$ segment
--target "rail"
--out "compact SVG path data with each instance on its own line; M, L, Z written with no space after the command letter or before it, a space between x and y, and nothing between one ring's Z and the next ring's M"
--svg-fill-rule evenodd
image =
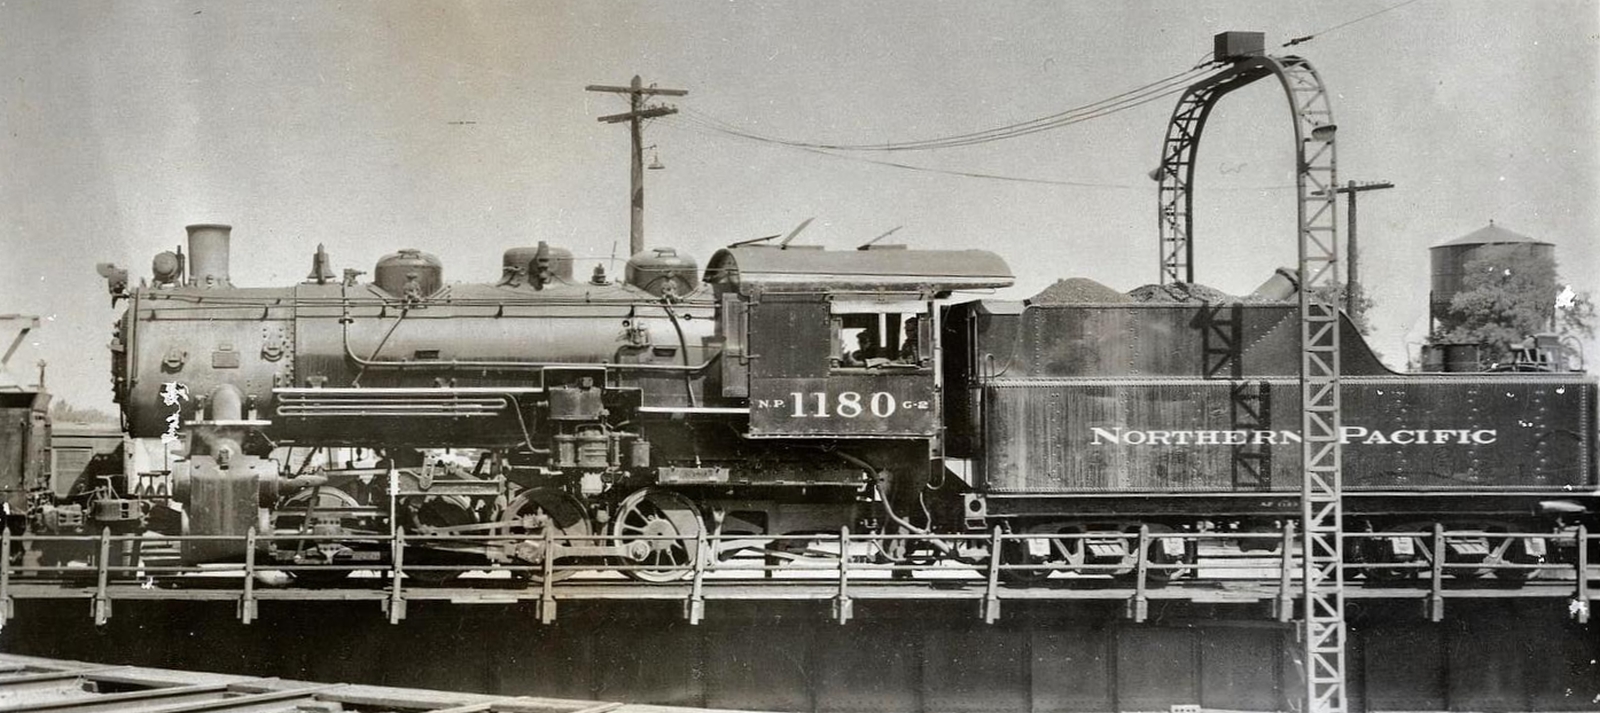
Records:
M0 533L0 624L16 615L18 600L87 600L96 624L110 619L113 601L235 601L241 622L256 621L261 601L370 601L379 604L392 624L404 620L408 602L533 603L542 622L554 621L560 603L582 601L680 601L689 623L701 622L711 601L826 601L839 624L852 620L857 602L914 601L971 601L985 622L996 622L1006 601L1120 601L1134 622L1148 619L1152 602L1182 601L1215 604L1266 604L1271 616L1289 622L1302 592L1299 543L1291 524L1276 532L1161 532L1014 534L1001 531L937 536L945 556L933 557L927 536L852 532L775 536L713 534L636 536L652 550L643 561L572 561L561 553L613 542L605 535L432 535L400 531L369 536L249 533L243 536L182 536L139 534L24 536ZM1571 617L1585 623L1600 594L1600 535L1580 526L1555 533L1451 531L1436 526L1431 532L1402 531L1346 533L1344 551L1358 555L1346 564L1349 600L1419 600L1428 619L1441 620L1448 600L1527 598L1565 600ZM538 543L540 552L556 553L532 564L496 565L418 561L412 546L438 542L507 546ZM334 541L360 546L368 560L285 565L260 556L274 542L309 544ZM232 542L244 545L242 562L191 565L161 553L188 542ZM92 558L46 564L24 554L50 543L72 544ZM667 562L653 556L671 543L694 555ZM1012 553L1052 553L1069 561L1039 564ZM629 573L643 573L666 582L635 581ZM1122 552L1123 557L1096 558L1095 552Z
M312 711L340 711L346 713L391 713L398 710L419 713L482 713L514 711L538 711L542 713L663 713L668 710L684 713L717 713L711 709L667 708L642 704L518 695L499 695L341 683L322 683L280 678L236 675L124 665L105 665L0 653L0 709L10 713L85 713L121 710L170 713L206 711L244 713L304 713Z

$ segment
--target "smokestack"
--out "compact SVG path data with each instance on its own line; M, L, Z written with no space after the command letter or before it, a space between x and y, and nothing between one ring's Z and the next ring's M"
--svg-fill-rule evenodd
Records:
M231 226L220 224L196 224L187 226L189 245L190 285L204 288L232 286L229 277L229 247Z

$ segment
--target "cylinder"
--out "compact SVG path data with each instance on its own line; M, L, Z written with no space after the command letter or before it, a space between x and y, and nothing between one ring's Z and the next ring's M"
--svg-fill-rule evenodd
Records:
M204 288L231 287L229 272L229 251L231 226L222 224L196 224L187 226L189 250L190 281L191 285Z

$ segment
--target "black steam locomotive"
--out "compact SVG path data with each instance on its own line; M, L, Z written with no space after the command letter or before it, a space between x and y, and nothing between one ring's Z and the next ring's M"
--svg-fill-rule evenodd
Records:
M507 250L497 282L446 283L438 259L410 249L382 258L368 283L353 269L337 278L319 246L306 282L279 288L234 287L228 271L228 226L189 226L189 252L157 255L149 283L130 287L126 272L106 267L113 295L129 302L112 343L115 387L129 437L182 442L172 462L112 478L68 523L238 537L183 542L188 563L240 558L251 532L318 534L293 547L275 539L267 553L283 563L351 563L391 556L362 538L400 527L424 537L406 559L499 566L543 563L550 532L567 541L555 558L631 563L630 575L653 582L683 577L701 532L746 536L727 548L803 549L781 535L872 531L919 536L881 556L961 556L938 537L978 529L1091 535L1000 553L1012 561L1071 566L1129 560L1128 530L1266 529L1296 514L1300 475L1297 308L1284 303L950 302L953 293L1010 286L1009 267L993 253L875 247L852 252L747 243L720 250L705 268L665 248L632 256L620 281L600 270L579 276L571 252L545 245ZM1385 530L1446 526L1484 532L1549 532L1594 518L1600 499L1596 462L1596 381L1576 373L1399 374L1384 368L1346 322L1342 357L1347 529ZM1454 557L1531 562L1549 555L1538 538L1452 540ZM1174 539L1148 555L1171 563L1197 556Z

